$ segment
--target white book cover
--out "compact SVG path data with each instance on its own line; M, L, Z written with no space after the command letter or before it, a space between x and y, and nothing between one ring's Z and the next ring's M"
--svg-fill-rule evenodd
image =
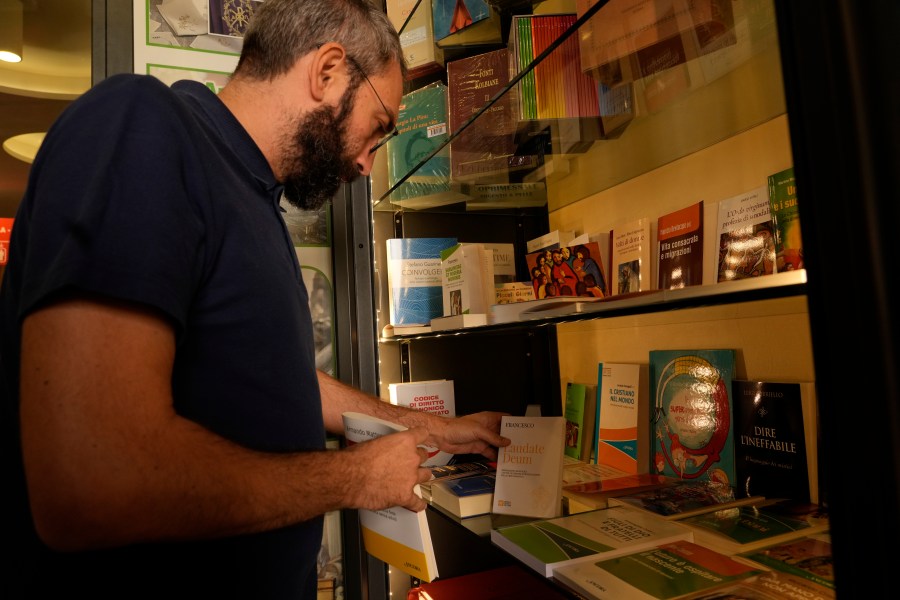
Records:
M470 313L487 314L489 308L494 302L493 251L478 243L462 243L447 248L440 253L441 259L443 310L443 316L451 316Z
M491 541L542 575L548 577L553 576L557 568L587 560L593 562L675 541L691 540L691 530L676 522L666 521L619 507L592 511L546 520L538 520L497 528L491 532Z
M388 385L390 404L408 407L414 410L450 417L456 417L454 381L441 379L415 382L392 383ZM428 458L422 466L442 466L448 464L453 455L439 450L435 447L428 447Z
M526 252L530 253L545 249L552 249L570 245L571 240L575 237L575 232L570 230L561 231L559 230L554 230L539 237L526 241Z
M656 288L656 278L654 258L657 254L655 241L656 219L641 218L618 225L612 229L612 243L610 285L610 295L640 292Z
M649 380L649 364L600 362L598 366L597 407L594 438L595 447L592 453L597 463L607 465L630 474L647 473L650 468L650 444L649 431L650 417Z
M552 518L561 515L561 489L565 441L565 417L556 417L503 416L501 420L501 435L511 440L510 445L499 448L493 513L543 518Z
M514 244L510 243L483 243L485 248L493 251L493 267L494 285L516 282L516 273Z
M376 511L362 509L358 511L361 531L366 552L388 564L414 577L430 582L438 576L436 560L425 510L417 512L398 506ZM360 413L346 412L342 414L347 445L365 442L381 436L406 430L405 426ZM421 496L421 488L417 485L415 489L416 494Z

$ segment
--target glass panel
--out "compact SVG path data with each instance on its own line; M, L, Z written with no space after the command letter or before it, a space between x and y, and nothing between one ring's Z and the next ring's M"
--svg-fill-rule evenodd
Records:
M487 91L465 97L457 87L432 84L432 100L418 102L400 122L401 134L383 152L390 176L376 170L373 179L377 210L432 208L465 202L467 210L544 205L553 211L714 144L786 113L772 0L696 0L667 15L650 18L651 25L631 31L612 10L622 5L602 6L590 0L578 0L578 15L511 16L507 48L508 68L497 57L490 68L480 68L476 61L469 71ZM415 125L429 122L417 143L407 141ZM422 137L431 141L431 151L409 154ZM452 79L457 60L447 62L448 85ZM441 88L455 90L442 98L446 108L440 106ZM420 89L404 100L425 97ZM481 54L464 60L483 60ZM441 123L454 124L441 131Z

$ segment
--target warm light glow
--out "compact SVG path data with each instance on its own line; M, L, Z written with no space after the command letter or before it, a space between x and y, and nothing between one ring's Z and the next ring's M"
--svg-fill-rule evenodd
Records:
M23 45L23 8L20 0L0 0L0 60L12 63L21 62Z
M16 63L21 62L22 59L20 55L15 53L3 50L0 50L0 60L11 63Z
M3 149L12 156L27 163L32 163L44 138L45 133L30 133L18 135L10 138L3 142Z

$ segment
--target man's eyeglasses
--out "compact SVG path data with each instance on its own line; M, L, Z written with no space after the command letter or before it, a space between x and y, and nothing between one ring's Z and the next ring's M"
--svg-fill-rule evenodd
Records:
M394 123L390 112L387 108L380 96L362 68L356 60L348 55L348 61L360 72L384 110L389 120L389 127L393 128L383 137L369 150L370 154L374 153L391 139L399 134L399 130Z

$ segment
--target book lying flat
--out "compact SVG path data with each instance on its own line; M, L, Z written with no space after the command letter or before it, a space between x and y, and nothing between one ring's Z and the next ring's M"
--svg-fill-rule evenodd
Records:
M818 505L787 500L771 500L758 503L705 513L680 520L693 531L695 541L727 554L746 553L757 549L829 530L828 518Z
M621 508L610 508L551 519L539 520L498 528L491 531L491 541L545 577L553 576L557 568L582 561L595 562L602 559L678 540L691 540L690 530L678 524Z
M608 559L583 561L559 568L554 575L555 579L586 598L600 600L670 600L694 597L763 573L762 569L739 562L721 553L688 541L681 541L632 552ZM714 593L709 598L719 598Z
M491 513L495 480L494 474L484 474L434 482L431 487L431 502L462 518Z
M632 509L650 513L667 520L677 520L712 511L760 502L763 498L759 496L735 499L733 490L728 486L711 481L677 480L674 484L644 491L620 495L609 499L609 506L625 506Z

